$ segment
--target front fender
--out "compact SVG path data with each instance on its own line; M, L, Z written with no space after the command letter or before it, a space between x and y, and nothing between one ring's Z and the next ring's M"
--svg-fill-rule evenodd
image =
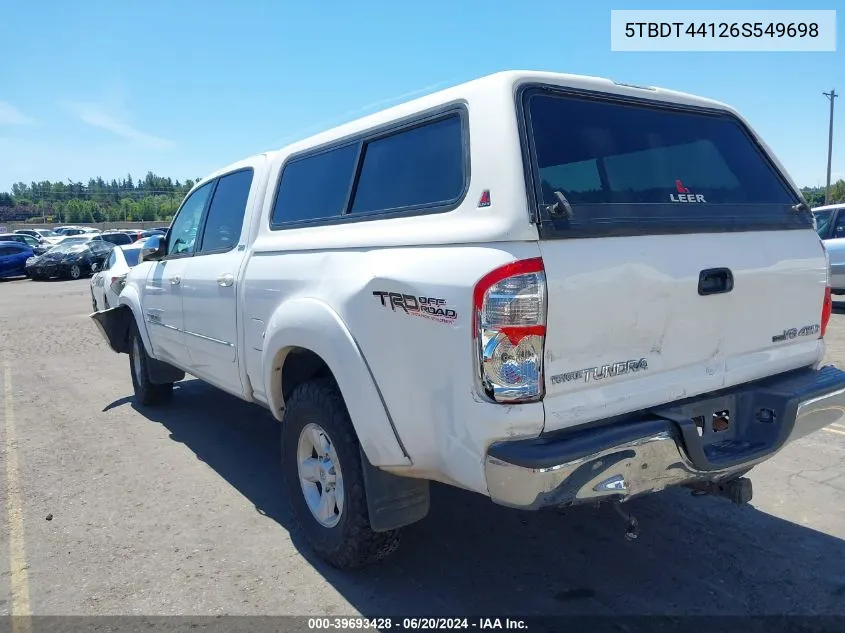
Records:
M136 290L131 287L126 287L120 295L118 306L101 311L95 312L89 315L96 325L98 330L113 351L117 353L128 353L128 337L129 329L133 321L136 323L148 355L153 358L151 344L143 317L138 296Z
M117 353L129 353L128 336L129 329L133 316L131 310L126 306L121 305L106 310L94 312L89 315L96 325L98 330L113 351Z
M307 349L321 357L333 373L347 407L362 449L373 466L399 466L410 465L411 461L402 444L373 375L357 343L338 314L326 304L315 299L302 298L289 301L279 306L268 322L265 332L262 361L265 392L274 415L280 417L284 406L281 381L281 367L289 351L296 347Z
M143 316L143 312L141 306L141 301L137 289L134 285L126 285L121 292L118 300L120 306L125 306L131 309L133 315L143 343L147 353L151 358L155 358L154 352L147 328L147 323Z

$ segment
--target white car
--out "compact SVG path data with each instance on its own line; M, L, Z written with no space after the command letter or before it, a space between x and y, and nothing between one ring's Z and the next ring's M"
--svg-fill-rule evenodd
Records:
M125 282L126 276L130 269L139 263L143 242L137 242L131 245L115 247L101 270L97 271L92 277L90 282L93 308L95 312L108 309L118 305L118 298Z
M499 505L527 510L604 502L615 504L680 485L745 504L752 494L748 472L794 440L841 420L845 411L845 371L823 364L831 301L825 251L801 192L749 122L727 104L669 90L635 87L600 78L536 72L506 72L472 81L373 114L285 147L241 160L207 175L185 196L166 237L149 237L113 308L90 315L114 352L124 353L139 406L163 405L174 396L174 382L190 375L248 402L266 407L278 421L287 498L306 542L330 564L346 569L374 562L397 549L401 530L429 513L429 481L477 492ZM714 536L703 527L695 537Z

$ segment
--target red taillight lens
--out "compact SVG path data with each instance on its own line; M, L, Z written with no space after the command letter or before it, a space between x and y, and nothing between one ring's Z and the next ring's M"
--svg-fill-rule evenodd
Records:
M492 271L475 284L473 300L474 323L473 334L476 341L478 377L483 394L496 402L508 403L529 402L542 399L544 394L543 359L546 328L546 281L542 258L515 261Z
M832 296L830 284L830 261L829 254L824 244L823 240L819 239L819 243L823 253L825 261L825 272L826 278L825 291L822 308L820 324L820 339L825 336L826 329L832 314Z
M825 292L821 316L820 335L823 339L832 313L832 300L831 289L829 286L825 288Z

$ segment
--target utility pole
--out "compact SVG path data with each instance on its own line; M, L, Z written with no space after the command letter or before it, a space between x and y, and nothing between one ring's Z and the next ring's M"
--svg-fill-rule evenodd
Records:
M830 204L831 167L832 157L833 131L834 99L839 96L834 89L829 93L823 93L828 99L830 102L829 138L829 140L826 186L825 193L825 204Z

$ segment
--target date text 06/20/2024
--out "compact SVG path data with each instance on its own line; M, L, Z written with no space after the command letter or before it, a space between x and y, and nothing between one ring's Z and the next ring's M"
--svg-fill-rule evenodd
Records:
M525 620L514 618L500 618L496 617L488 618L427 618L423 617L395 618L335 617L333 618L317 617L308 619L308 629L315 631L344 631L359 630L396 631L429 630L437 631L446 630L524 630L528 628Z

